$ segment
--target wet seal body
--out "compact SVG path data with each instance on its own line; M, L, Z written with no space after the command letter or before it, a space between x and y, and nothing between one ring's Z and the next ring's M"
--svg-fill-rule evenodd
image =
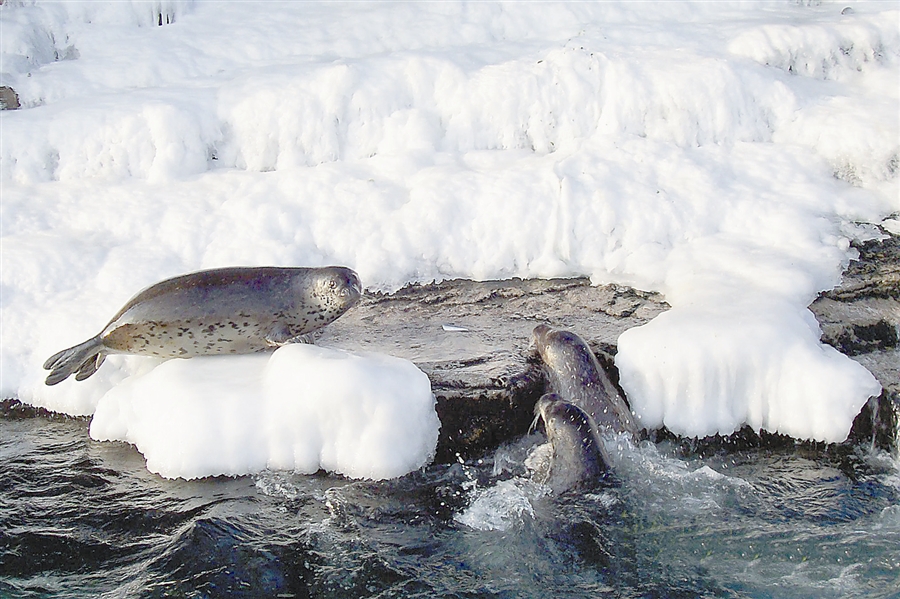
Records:
M635 438L640 430L627 404L605 372L588 346L576 333L557 329L541 324L533 330L534 343L549 373L552 387L561 399L582 409L594 422L599 430L612 430L618 433L627 432Z
M539 419L543 421L550 447L549 461L545 465L535 476L537 481L548 486L557 494L568 490L596 485L610 470L610 459L591 419L583 409L553 393L541 397L535 405L536 422Z
M246 267L222 268L197 272L165 280L146 288L131 299L98 335L80 344L51 356L42 366L50 372L46 385L55 385L75 373L76 380L83 380L95 373L108 354L119 353L169 358L252 353L303 340L303 336L331 323L358 301L362 290L358 275L349 268L333 266L324 268Z

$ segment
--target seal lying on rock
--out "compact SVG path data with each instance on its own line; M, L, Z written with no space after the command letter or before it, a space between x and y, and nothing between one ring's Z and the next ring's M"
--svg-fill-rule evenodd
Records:
M550 447L549 456L539 467L535 475L535 480L550 487L556 494L571 489L596 484L610 468L610 459L590 417L580 408L572 403L565 401L557 394L551 393L542 396L535 405L536 423L538 419L543 421Z
M252 353L299 341L303 336L332 322L358 301L361 295L361 285L357 274L349 268L332 266L323 268L237 267L201 271L169 279L150 286L132 298L96 337L51 356L42 367L51 371L46 380L46 385L55 385L73 374L78 381L89 378L100 366L109 353L120 353L169 358Z
M542 324L533 329L533 339L539 353L549 372L551 387L564 400L571 403L585 411L595 423L599 430L609 429L618 432L626 432L636 437L639 429L627 404L605 372L588 346L578 335L569 331L556 329Z

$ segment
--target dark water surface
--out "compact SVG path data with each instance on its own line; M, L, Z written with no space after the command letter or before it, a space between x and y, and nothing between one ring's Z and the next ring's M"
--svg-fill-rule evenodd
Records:
M149 473L140 454L130 445L90 441L85 420L50 417L7 405L0 413L0 597L810 597L900 597L900 478L896 458L861 450L839 458L794 448L677 457L664 446L626 447L617 453L619 481L588 492L553 498L529 480L522 464L537 435L472 463L433 466L398 480L378 483L271 472L252 477L173 481Z

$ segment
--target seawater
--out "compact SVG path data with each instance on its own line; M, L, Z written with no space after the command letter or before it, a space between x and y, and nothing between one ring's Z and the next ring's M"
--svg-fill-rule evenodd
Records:
M188 481L163 479L148 472L139 453L128 444L91 442L85 420L47 416L7 405L0 413L0 597L473 597L810 597L900 597L900 474L896 457L861 448L838 455L792 447L686 454L664 444L616 447L617 476L592 490L553 497L530 479L522 463L541 437L533 434L478 460L434 465L394 481L354 481L334 476L268 472L255 476Z

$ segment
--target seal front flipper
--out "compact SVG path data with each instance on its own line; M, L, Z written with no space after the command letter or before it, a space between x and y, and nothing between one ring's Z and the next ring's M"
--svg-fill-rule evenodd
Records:
M268 345L275 348L294 343L304 343L311 344L313 341L311 335L307 334L293 335L286 325L279 325L274 328L265 336L265 340Z
M45 381L46 385L51 386L56 384L75 374L78 381L84 380L93 374L105 359L106 349L98 335L82 343L57 353L52 356L43 364L43 368L51 371Z

